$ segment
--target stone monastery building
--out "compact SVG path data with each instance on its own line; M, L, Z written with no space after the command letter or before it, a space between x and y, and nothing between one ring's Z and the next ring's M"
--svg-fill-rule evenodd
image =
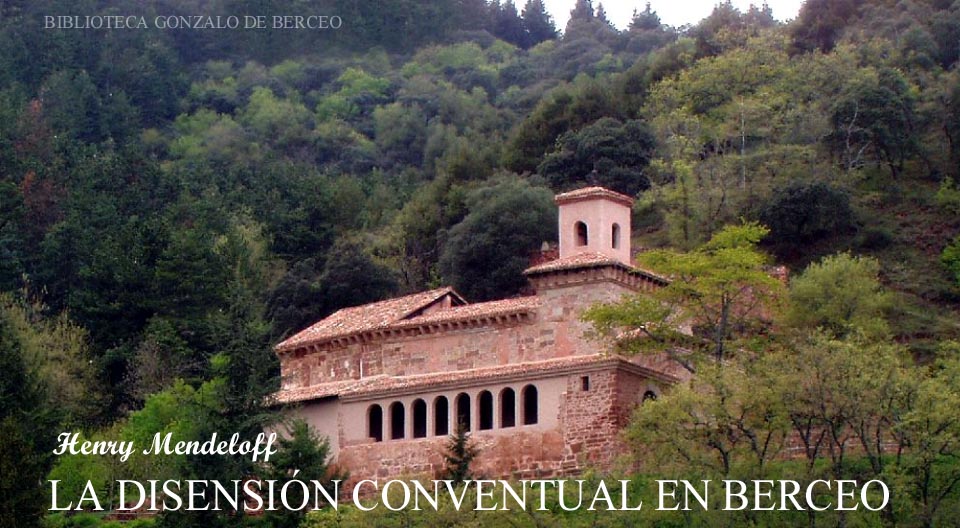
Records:
M662 287L664 279L631 266L631 198L599 187L590 187L555 196L559 211L559 258L525 270L536 295L471 304L449 287L340 310L277 345L283 383L275 398L328 437L336 464L348 470L353 481L415 475L437 476L443 470L445 445L459 422L468 429L481 452L472 469L487 477L546 478L579 472L587 466L604 467L620 452L617 434L633 408L680 378L683 370L668 360L619 356L590 334L590 325L580 320L583 310L600 301L616 301L623 295Z

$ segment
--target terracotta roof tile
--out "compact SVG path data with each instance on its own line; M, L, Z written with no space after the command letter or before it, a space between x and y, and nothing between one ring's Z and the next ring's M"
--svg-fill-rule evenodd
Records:
M392 328L400 328L419 325L451 322L476 319L482 317L489 317L533 311L540 306L540 298L533 296L524 297L471 304L453 307L435 312L403 320L389 326Z
M524 275L533 275L571 269L580 269L612 265L621 267L633 272L647 277L657 282L668 283L669 279L655 273L634 266L630 266L612 257L600 253L590 252L583 252L543 263L529 268L524 271Z
M529 268L524 271L525 274L532 274L569 269L588 267L594 267L610 265L618 265L624 267L630 267L615 258L600 253L590 252L584 252L550 261Z
M381 382L388 377L379 375L357 380L350 380L329 382L306 387L302 387L278 391L270 397L271 403L281 404L334 397L354 392L366 386L373 385Z
M322 320L299 332L276 346L276 350L290 350L306 344L373 330L382 329L413 314L449 294L454 295L459 302L464 302L452 288L447 287L358 306L341 309Z
M631 207L634 201L632 197L601 187L595 186L578 189L570 192L560 194L555 196L555 202L557 205L593 198L605 198L622 204Z
M453 306L422 314L416 313L447 294L457 295L457 300L463 302L453 289L448 287L389 300L343 309L318 322L277 345L276 350L281 351L371 331L408 328L424 325L472 320L479 318L502 316L533 311L541 304L539 298L533 296Z

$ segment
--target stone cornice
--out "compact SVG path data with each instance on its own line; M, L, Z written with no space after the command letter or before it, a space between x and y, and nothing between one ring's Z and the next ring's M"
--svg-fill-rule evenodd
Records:
M494 383L529 382L573 374L583 374L616 368L634 374L666 383L676 383L678 379L668 374L635 364L620 356L599 355L594 361L565 365L533 371L510 372L502 373L494 369L486 369L492 372L479 374L473 377L445 381L441 380L426 379L421 383L412 382L402 387L393 388L389 387L381 388L376 386L340 396L341 401L345 403L365 401L422 394L425 390L434 391L448 391L473 388Z

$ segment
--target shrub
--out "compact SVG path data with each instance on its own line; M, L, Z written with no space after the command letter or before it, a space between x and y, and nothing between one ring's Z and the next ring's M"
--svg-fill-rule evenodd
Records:
M851 229L854 222L854 214L850 205L850 199L847 193L822 182L794 182L774 194L770 202L761 210L760 221L771 229L770 240L783 251L795 250L818 239L842 233Z
M952 243L948 244L943 251L941 257L941 261L956 283L960 286L960 236L957 236Z

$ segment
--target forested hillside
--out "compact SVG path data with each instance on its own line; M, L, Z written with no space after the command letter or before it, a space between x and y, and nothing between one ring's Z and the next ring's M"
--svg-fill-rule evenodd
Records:
M4 313L2 358L37 390L0 403L5 418L0 435L31 445L25 431L68 426L94 436L122 428L159 430L186 408L197 418L190 430L259 430L259 404L279 383L271 344L339 308L451 283L471 301L513 296L524 287L521 273L531 253L556 237L552 194L593 183L636 196L634 246L691 250L728 225L755 220L771 230L759 247L794 274L827 255L845 251L877 259L879 277L894 299L886 316L892 337L925 363L943 341L960 337L960 4L946 0L808 0L796 21L776 21L766 7L740 11L727 2L693 27L666 27L648 6L639 5L629 29L619 32L591 0L579 0L566 27L558 29L540 1L480 0L279 2L246 0L141 2L121 0L0 2L0 302ZM168 14L336 13L343 27L325 31L42 30L45 14ZM52 458L46 445L29 463L38 479L51 470Z

